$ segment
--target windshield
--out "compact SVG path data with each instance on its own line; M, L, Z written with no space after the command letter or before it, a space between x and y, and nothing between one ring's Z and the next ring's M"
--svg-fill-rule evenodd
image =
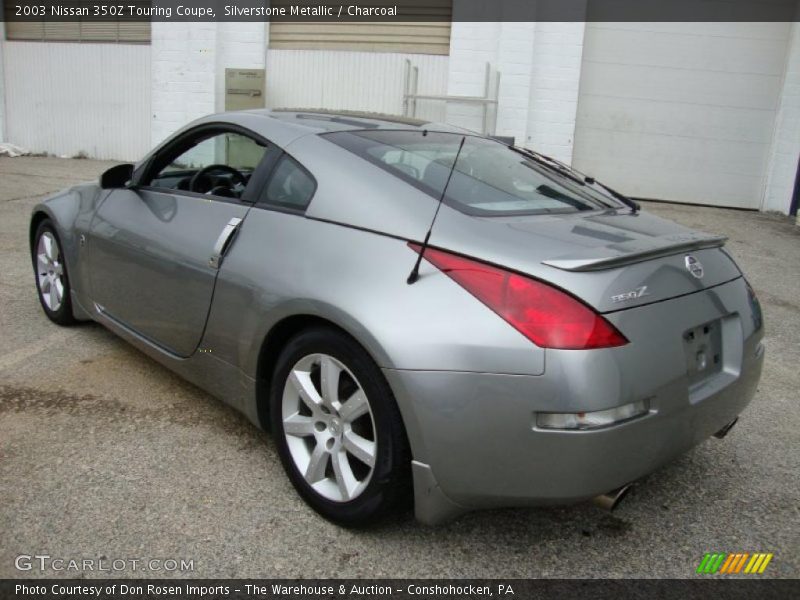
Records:
M574 212L601 209L615 204L607 198L575 182L496 141L480 137L450 133L390 130L325 133L325 138L369 161L379 167L438 199L447 184L446 203L468 214L480 216L495 216ZM449 185L447 181L457 155L458 159ZM459 154L462 137L465 142Z

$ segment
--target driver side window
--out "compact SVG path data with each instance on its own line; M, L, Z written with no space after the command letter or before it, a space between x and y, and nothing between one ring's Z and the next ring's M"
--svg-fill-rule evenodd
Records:
M185 145L172 157L166 157L167 164L162 166L151 180L149 186L169 190L181 190L222 197L241 198L249 180L268 148L243 134L231 132L223 132L199 137L192 141L187 149Z

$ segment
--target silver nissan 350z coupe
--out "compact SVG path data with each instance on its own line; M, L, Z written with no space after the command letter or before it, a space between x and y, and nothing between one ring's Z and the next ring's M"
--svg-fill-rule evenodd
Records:
M417 518L430 524L478 508L566 503L593 498L612 506L629 484L712 435L723 437L753 396L763 363L762 318L758 300L719 237L697 232L641 212L637 203L548 157L449 126L374 115L260 110L208 116L179 131L136 165L113 166L95 183L77 185L46 200L34 208L29 233L40 303L49 318L62 326L87 319L99 322L159 362L243 412L257 427L271 428L285 471L300 495L324 517L351 527L371 522L413 496Z

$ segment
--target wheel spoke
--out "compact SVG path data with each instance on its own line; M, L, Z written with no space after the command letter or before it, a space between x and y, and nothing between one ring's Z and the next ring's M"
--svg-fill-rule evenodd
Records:
M55 279L53 287L55 291L57 303L60 304L63 298L63 285L60 279Z
M340 416L344 422L352 422L361 416L366 415L369 411L369 406L363 391L359 389L346 402L342 404L338 411Z
M346 452L340 450L332 455L332 464L335 476L336 482L342 495L343 500L349 500L353 495L358 484L348 460Z
M57 285L51 284L49 292L49 306L51 310L56 311L59 304L59 301L57 291Z
M329 356L323 356L320 361L321 381L321 388L323 400L327 406L332 407L338 402L339 398L338 389L341 370L333 361Z
M323 401L319 394L315 388L310 376L309 372L297 370L293 370L290 375L290 380L302 400L312 412L316 412Z
M42 238L44 242L44 249L47 257L52 263L57 257L57 251L55 247L54 239L48 234L43 234Z
M324 448L322 444L317 444L311 454L308 466L304 476L308 483L314 484L324 479L329 456L329 454Z
M52 286L52 282L50 278L46 276L44 276L40 283L42 296L50 292Z
M375 442L369 440L351 431L347 431L343 437L343 446L348 452L369 467L373 467L375 463L376 453L376 446Z
M46 272L48 269L50 264L50 260L44 252L37 253L37 262L40 271Z
M314 424L315 420L312 418L297 414L296 414L284 420L283 427L285 434L300 437L306 437L314 434Z

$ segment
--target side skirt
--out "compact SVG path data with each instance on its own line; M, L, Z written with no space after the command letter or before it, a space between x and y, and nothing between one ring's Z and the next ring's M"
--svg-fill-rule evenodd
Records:
M216 357L211 353L196 352L190 357L180 357L157 345L103 311L102 307L95 304L90 317L157 362L198 387L242 413L258 428L262 429L257 411L255 379L248 376L236 367Z

